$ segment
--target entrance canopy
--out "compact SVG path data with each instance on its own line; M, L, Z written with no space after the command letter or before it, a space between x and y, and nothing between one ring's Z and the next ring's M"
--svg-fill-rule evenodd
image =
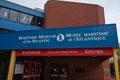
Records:
M0 50L13 50L30 49L63 49L68 48L66 49L73 48L106 48L119 47L118 42L118 40L116 26L115 24L108 24L110 25L106 25L90 26L83 27L81 26L68 28L52 29L46 29L31 31L24 31L12 32L0 33Z

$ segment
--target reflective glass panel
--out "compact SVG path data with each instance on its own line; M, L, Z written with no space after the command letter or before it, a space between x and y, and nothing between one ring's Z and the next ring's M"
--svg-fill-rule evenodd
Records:
M13 10L10 10L9 20L16 21L17 21L18 12Z
M8 19L9 11L9 9L1 7L0 10L0 18Z
M21 13L20 18L20 22L23 23L27 24L28 22L28 15L24 13Z
M28 24L35 25L36 25L36 17L31 15L29 15L29 19Z

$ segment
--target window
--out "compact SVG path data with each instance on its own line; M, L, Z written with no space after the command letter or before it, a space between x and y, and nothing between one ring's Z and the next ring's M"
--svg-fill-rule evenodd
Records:
M10 9L9 20L16 21L17 21L18 13L17 11L11 10Z
M37 18L37 26L41 26L42 28L43 24L43 19L38 17Z
M8 19L9 11L9 9L1 7L0 10L0 18Z
M0 18L6 19L9 20L18 22L31 25L38 26L42 27L43 25L43 18L42 18L28 14L14 10L8 9L9 8L0 7Z
M36 17L35 17L31 15L29 15L29 19L28 24L35 25L36 25Z
M28 22L28 15L24 13L21 13L20 18L20 22L23 23L27 24Z

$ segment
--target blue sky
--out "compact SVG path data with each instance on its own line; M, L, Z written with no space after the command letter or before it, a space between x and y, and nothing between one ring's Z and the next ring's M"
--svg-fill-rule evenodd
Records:
M68 1L73 2L84 3L97 4L103 7L104 7L105 17L106 24L116 23L117 24L117 28L119 40L120 43L120 8L119 10L120 6L120 0L60 0L63 1ZM23 5L27 7L33 8L34 10L35 7L39 8L44 9L44 4L49 0L7 0L21 5Z

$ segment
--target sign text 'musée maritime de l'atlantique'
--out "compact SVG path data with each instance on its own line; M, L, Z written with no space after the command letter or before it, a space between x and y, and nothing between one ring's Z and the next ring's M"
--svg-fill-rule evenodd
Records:
M108 25L101 25L95 26L77 27L66 28L56 29L47 29L32 31L26 31L14 32L0 33L0 50L10 50L27 49L43 49L60 48L100 48L107 47L105 48L112 47L118 47L118 40L117 36L116 25L114 24L110 24Z

